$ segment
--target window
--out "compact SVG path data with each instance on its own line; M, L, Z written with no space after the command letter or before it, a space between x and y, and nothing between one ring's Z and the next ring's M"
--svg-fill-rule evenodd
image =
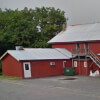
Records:
M85 49L88 49L89 48L88 43L84 43L85 47Z
M80 53L80 43L77 43L76 46L77 53Z
M80 49L80 43L77 43L76 46L77 50Z
M74 67L77 67L77 61L74 61Z
M50 65L53 66L55 65L55 62L50 62Z
M29 70L29 64L25 64L25 70Z
M84 61L84 67L87 67L87 63L88 62Z

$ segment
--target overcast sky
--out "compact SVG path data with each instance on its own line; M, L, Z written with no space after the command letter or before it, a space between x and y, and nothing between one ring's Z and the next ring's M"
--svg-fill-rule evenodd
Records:
M65 13L66 19L67 17L69 18L68 25L77 24L82 24L91 23L100 22L100 0L0 0L0 8L4 9L7 8L15 9L18 8L20 10L24 8L25 7L32 8L45 6L46 7L55 7L56 9L58 8L66 12Z

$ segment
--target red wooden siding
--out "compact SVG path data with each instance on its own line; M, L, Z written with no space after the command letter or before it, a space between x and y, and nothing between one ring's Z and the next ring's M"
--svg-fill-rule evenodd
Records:
M99 69L95 63L94 62L91 68L91 70L99 70L100 73L100 67Z
M23 61L26 62L30 62L31 64L31 72L32 78L42 77L55 76L59 75L63 75L64 72L63 67L63 61L66 61L65 67L71 67L72 64L71 63L70 64L71 60L44 60L42 61ZM53 66L50 65L50 62L55 62L55 65Z
M97 67L97 64L96 66L94 62L93 64L90 68L90 66L92 63L91 59L90 61L89 59L87 62L87 67L88 68L84 67L84 61L80 61L80 75L89 75L90 74L90 70L99 70L100 72L100 68ZM79 61L77 61L77 67L75 67L75 74L78 75L79 75ZM87 74L86 72L87 69Z
M65 67L72 67L72 60L67 60L65 64Z
M100 42L95 42L97 43L89 43L89 47L92 51L93 52L97 55L99 52L100 54ZM100 56L98 56L99 57L100 59Z
M72 48L73 49L76 49L76 42L72 42L74 43L61 43L57 44L56 42L56 44L52 44L52 48L65 48L69 50L70 52ZM95 52L96 56L99 52L100 54L100 42L93 41L95 42L90 42L88 43L89 47L89 49L93 51L94 54ZM86 42L80 42L80 49L84 49L84 43ZM98 57L100 57L99 55Z
M87 67L88 68L84 67L84 61L80 61L80 69L79 66L79 61L77 61L77 67L75 67L75 74L77 75L81 74L79 75L89 75L90 73L90 67L89 66L90 62L88 60L87 63ZM86 72L86 70L87 70L87 71Z
M6 57L2 60L2 64L3 68L2 67L3 71L3 74L6 76L10 76L19 77L23 77L23 75L22 71L23 73L21 63L19 62L11 56L10 55L6 55Z
M31 61L31 70L32 78L40 77L44 77L58 75L62 75L63 73L63 61L61 60L47 60L45 61ZM50 62L55 62L55 65L53 66L50 65Z
M72 49L76 49L77 47L76 48L76 43L64 43L62 44L52 44L52 48L64 48L70 51L72 51ZM80 43L80 49L84 49L84 43Z
M76 44L74 43L65 43L61 44L52 44L52 48L64 48L70 51L72 50L70 49L76 49Z
M34 61L18 61L14 58L8 54L2 61L3 69L3 73L5 76L9 76L20 77L24 78L24 75L23 62L30 62L31 66L30 65L31 69L31 72L32 78L41 77L53 76L58 75L63 75L64 71L63 70L63 61L66 61L66 65L64 66L69 67L71 67L71 60L50 60ZM55 62L55 65L53 66L50 65L50 62Z

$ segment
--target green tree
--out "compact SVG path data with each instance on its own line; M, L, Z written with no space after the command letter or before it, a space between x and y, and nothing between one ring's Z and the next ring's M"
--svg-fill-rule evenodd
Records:
M24 9L19 11L18 9L14 10L9 9L5 9L5 11L2 11L0 8L0 55L6 51L8 49L15 49L13 48L17 45L21 45L25 47L49 47L47 43L47 41L51 39L55 34L55 33L60 32L62 28L62 24L65 23L66 23L66 19L64 15L64 11L62 11L59 9L57 9L49 7L45 7L33 9L28 9L26 6Z
M34 12L35 16L34 17L35 21L36 19L37 25L38 34L35 40L34 46L37 47L48 47L47 41L51 39L55 34L56 33L61 31L62 29L62 24L66 22L66 18L64 16L64 11L62 11L59 9L55 10L55 8L50 8L52 7L47 8L43 7L41 8L36 8Z

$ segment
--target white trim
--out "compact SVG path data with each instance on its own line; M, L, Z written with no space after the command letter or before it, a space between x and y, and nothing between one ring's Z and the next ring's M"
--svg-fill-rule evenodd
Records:
M74 61L74 67L77 67L77 61Z
M23 64L24 76L26 78L31 78L31 67L30 62L23 62ZM25 68L25 64L28 64L28 70L26 69Z
M63 61L63 68L67 67L65 66L66 62L67 61Z
M87 61L84 61L84 66L86 69L87 65Z
M55 65L55 62L50 62L50 65L53 66Z

